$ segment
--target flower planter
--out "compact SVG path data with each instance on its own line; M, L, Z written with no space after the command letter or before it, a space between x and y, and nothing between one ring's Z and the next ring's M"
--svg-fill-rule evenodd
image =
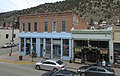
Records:
M21 54L19 57L19 60L22 60L23 56Z

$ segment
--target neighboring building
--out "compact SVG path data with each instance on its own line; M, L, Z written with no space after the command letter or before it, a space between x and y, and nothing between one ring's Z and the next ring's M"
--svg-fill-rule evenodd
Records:
M80 30L72 30L73 44L74 45L73 48L74 48L73 51L74 52L73 55L74 59L78 58L85 59L85 61L90 62L95 62L99 59L100 60L104 59L108 62L113 63L114 61L114 57L113 52L114 54L113 47L113 39L112 28L108 28L110 29L96 29Z
M72 12L60 12L58 13L43 13L39 14L27 15L20 16L20 26L19 43L19 54L24 55L28 54L32 54L33 51L36 52L38 57L40 56L43 57L50 56L50 58L57 58L65 60L70 60L72 57L72 38L71 29L85 29L86 27L86 23L84 21L80 20L79 16Z
M118 22L117 24L113 26L113 39L114 51L114 55L115 61L116 63L119 58L119 64L120 62L120 23Z
M12 38L12 29L0 29L0 46L5 45L3 44L11 42ZM18 39L19 31L20 30L16 29L14 31L13 40L14 38L14 43L17 44L18 43Z

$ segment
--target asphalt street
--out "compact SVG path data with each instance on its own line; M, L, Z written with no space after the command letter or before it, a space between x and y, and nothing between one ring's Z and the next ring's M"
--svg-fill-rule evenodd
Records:
M0 64L0 76L29 76L27 75L31 76L40 76L47 71L39 70L33 69L35 68L35 64L30 64L26 65L22 64L12 64L4 63L4 65L1 61ZM5 54L9 54L11 50L11 48L0 48L0 55L3 56ZM115 72L117 76L120 76L120 69L118 68L114 68ZM18 47L13 47L12 50L14 52L18 51L18 49L17 51ZM32 73L29 73L30 71L34 72L38 72L34 75L33 75L34 73L31 74ZM77 64L73 64L72 66L70 64L71 67L75 65ZM72 70L76 71L76 69L69 69ZM79 67L81 66L79 65L78 65ZM30 74L26 74L28 73Z
M48 72L43 70L38 70L34 69L34 65L19 65L13 64L2 62L0 62L0 76L41 76L43 73ZM0 55L9 54L11 50L11 48L1 48L0 46ZM12 49L12 53L13 52L19 51L18 50L17 51L18 47L13 47Z
M32 69L30 68L19 65L12 64L1 62L0 63L0 76L40 76L44 73L48 71L38 70L37 70L33 68Z

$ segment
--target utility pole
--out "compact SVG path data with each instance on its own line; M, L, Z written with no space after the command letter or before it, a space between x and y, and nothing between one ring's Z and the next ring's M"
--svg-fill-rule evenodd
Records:
M17 20L17 19L16 15L13 19L12 24L12 35L11 46L11 50L9 54L10 57L12 53L12 48L14 44L14 28L16 24Z

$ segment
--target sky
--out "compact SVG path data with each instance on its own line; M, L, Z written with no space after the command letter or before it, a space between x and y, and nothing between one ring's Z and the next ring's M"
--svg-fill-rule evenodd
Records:
M41 4L47 3L51 3L52 2L53 3L59 1L64 1L62 0L0 0L0 13L3 12L11 11L16 10L20 10L32 7L34 7Z

